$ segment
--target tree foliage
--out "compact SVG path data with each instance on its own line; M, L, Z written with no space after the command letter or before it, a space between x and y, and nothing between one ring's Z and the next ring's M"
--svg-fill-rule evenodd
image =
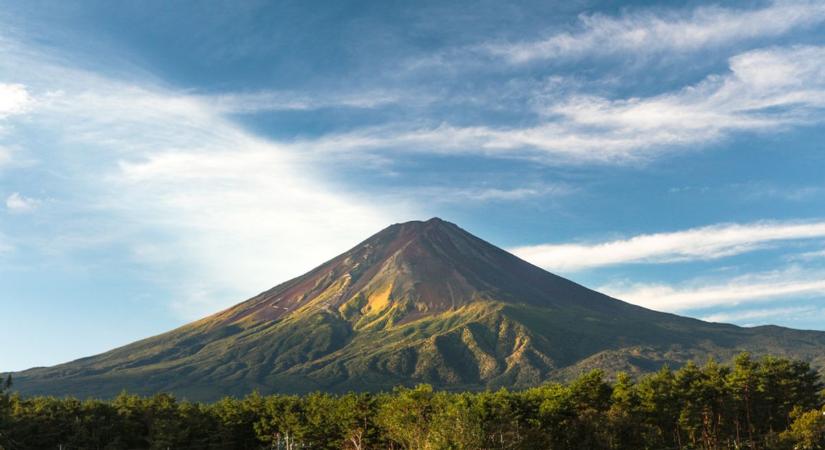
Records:
M588 372L569 384L550 383L527 390L468 393L437 392L427 385L400 387L389 393L310 394L305 396L282 395L262 396L254 393L242 399L227 398L212 404L189 403L164 393L147 398L124 393L110 401L46 397L23 398L10 392L11 380L0 384L0 449L286 449L402 449L409 450L476 449L825 449L825 415L820 378L805 362L769 357L757 360L743 353L728 367L709 361L701 366L691 363L675 371L666 367L637 381L621 373L612 381L599 371Z

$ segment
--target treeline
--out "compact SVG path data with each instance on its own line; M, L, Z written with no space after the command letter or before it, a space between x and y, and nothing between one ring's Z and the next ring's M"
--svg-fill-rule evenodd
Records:
M435 392L427 384L380 394L355 393L340 395L318 393L302 396L253 394L241 399L226 398L210 405L180 401L165 393L146 398L125 393L110 401L44 397L23 398L4 389L0 397L0 449L307 449L658 449L825 449L825 413L820 379L807 363L771 357L756 360L742 353L730 367L709 362L703 366L689 364L675 371L666 368L636 381L622 374L610 383L600 371L591 372L568 384L551 383L527 390L468 393Z

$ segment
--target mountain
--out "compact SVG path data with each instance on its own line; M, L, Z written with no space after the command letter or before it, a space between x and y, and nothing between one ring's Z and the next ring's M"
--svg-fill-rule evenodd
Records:
M195 400L211 400L226 395L242 395L252 391L300 393L310 391L383 390L395 385L425 382L447 389L517 388L531 386L550 379L566 379L593 367L636 374L656 370L665 363L677 367L688 361L713 357L724 362L740 351L803 358L820 368L825 367L825 332L793 330L774 326L747 328L707 322L649 310L607 296L540 269L444 220L434 219L392 225L343 254L310 271L224 311L166 333L94 356L52 367L32 369L16 374L16 386L21 393L111 397L123 390L147 394L165 390Z

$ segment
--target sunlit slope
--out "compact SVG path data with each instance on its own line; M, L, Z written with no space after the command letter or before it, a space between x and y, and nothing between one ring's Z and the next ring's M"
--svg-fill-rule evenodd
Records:
M427 382L442 388L461 389L532 386L548 379L569 377L590 368L639 373L654 370L666 363L677 366L688 360L712 357L725 361L741 350L805 358L821 368L825 363L825 333L771 327L747 328L709 323L644 309L609 297L542 270L470 234L450 223L434 219L393 225L323 265L229 309L172 331L100 355L49 368L37 368L16 375L20 392L110 397L123 390L142 393L169 391L194 399L207 400L226 395L241 395L258 389L261 393L387 389L394 385Z

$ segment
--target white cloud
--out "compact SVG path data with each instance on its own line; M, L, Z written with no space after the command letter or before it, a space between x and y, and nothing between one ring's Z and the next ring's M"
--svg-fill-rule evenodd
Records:
M357 154L365 150L392 150L440 153L476 153L496 156L531 157L550 164L577 162L623 163L657 156L662 153L688 149L724 138L736 132L763 132L780 130L784 127L822 121L821 109L825 107L825 47L791 47L755 50L730 58L730 73L710 76L700 83L677 91L650 97L615 100L594 96L574 96L560 102L555 99L539 108L543 120L535 126L520 128L493 128L485 125L460 127L445 123L438 126L412 129L398 126L383 126L296 142L297 146L327 153Z
M782 241L819 238L825 238L825 222L790 223L786 222L758 222L747 224L720 224L674 232L639 235L631 238L591 244L548 244L513 248L512 252L524 259L549 270L571 271L611 265L631 263L660 263L714 259L748 252Z
M808 261L817 259L821 258L825 258L825 249L816 251L806 252L798 254L789 256L788 259L798 261Z
M787 308L772 308L716 313L702 317L701 320L711 322L726 323L748 321L752 321L756 319L769 319L774 320L778 318L798 317L818 313L818 309L811 307L789 307Z
M0 83L0 120L9 116L26 112L32 103L32 100L25 86L21 84L12 84Z
M399 197L407 197L411 195L417 198L426 198L428 202L445 203L457 203L472 202L476 203L493 202L505 202L525 200L531 198L558 197L571 194L576 189L564 184L536 184L513 188L487 187L483 186L462 188L458 187L440 187L436 186L420 187L402 187L399 191Z
M308 138L282 144L292 153L338 155L350 162L396 151L454 154L463 153L503 157L532 158L548 164L579 163L627 163L642 162L668 152L692 150L741 132L773 132L796 125L820 122L825 101L825 47L778 47L747 52L729 59L729 72L709 76L703 82L659 95L645 97L617 98L583 94L558 96L564 89L553 83L555 95L547 95L546 86L520 98L518 106L537 110L534 125L507 127L483 123L459 126L447 121L437 124L416 119ZM684 17L672 14L664 17L646 13L614 19L597 16L584 19L585 30L560 40L588 43L594 49L610 48L601 42L656 48L647 44L676 45L684 48L746 36L774 36L792 28L825 20L825 6L820 2L777 2L761 9L745 10L701 7ZM110 99L73 92L69 95L75 102L102 102L107 109L135 115L130 120L139 121L144 113L163 106L179 113L188 108L197 116L199 106L207 105L211 114L252 112L270 109L311 109L335 106L373 108L392 103L450 102L433 93L403 92L378 88L357 92L300 93L273 91L222 94L205 96L171 93L157 103L151 95L142 97L143 105L115 105ZM174 127L160 127L159 132L144 137L162 144L168 136L161 133L171 128L173 134L197 120L183 120ZM87 129L80 138L106 138L122 129L117 126L103 134ZM63 102L65 93L53 92L44 102ZM135 86L127 86L123 96L140 95ZM60 85L41 85L42 90L60 91ZM114 125L121 114L109 120Z
M754 182L748 183L735 183L728 186L728 190L735 191L746 200L770 200L777 199L785 201L800 202L807 201L825 195L825 187L816 185L804 186L793 186L769 184Z
M264 111L305 111L326 108L345 108L368 109L377 108L397 103L403 101L405 106L430 101L426 95L411 95L399 92L383 90L372 90L353 93L329 92L314 92L310 94L283 91L266 91L247 93L240 93L220 94L204 96L204 101L209 102L214 108L216 112L233 113L252 113Z
M15 191L7 197L5 203L7 209L13 213L22 213L31 212L39 206L40 202L39 200L32 198L23 196Z
M68 62L44 56L32 47L0 54L0 71L9 66L38 95L38 108L29 115L30 128L49 131L38 138L41 159L59 162L59 186L51 186L54 190L69 189L72 195L69 211L48 241L37 235L20 238L44 244L44 252L53 251L52 242L84 243L83 236L96 236L92 245L133 248L131 257L143 265L142 275L172 292L171 305L183 318L200 317L304 272L391 223L409 217L396 205L382 206L333 184L317 165L306 164L288 147L257 137L231 121L203 97L161 87L149 81L122 81L73 68ZM27 200L18 195L11 203L20 206Z
M676 312L694 309L745 304L783 298L808 298L814 296L825 296L825 273L818 271L810 271L793 267L786 270L746 275L715 283L702 279L678 285L637 283L633 284L616 283L603 286L597 290L616 298L645 307L661 311Z
M491 188L469 189L458 189L446 194L457 200L461 199L479 201L514 201L550 195L564 195L570 192L570 189L563 186L540 186L536 187L526 187L510 189Z
M127 207L124 213L145 226L160 229L176 237L170 246L138 247L135 254L149 262L184 263L207 275L213 289L236 288L243 291L261 290L310 269L392 222L393 218L369 204L342 192L337 193L309 176L296 176L292 171L309 173L308 169L296 165L265 143L247 142L242 151L180 152L151 155L136 162L122 162L117 180L112 180L119 194L113 201L125 201L140 208ZM209 285L199 281L190 291L198 293L197 298L208 298ZM181 255L185 261L174 261ZM182 306L193 303L190 298ZM113 204L112 208L125 209Z
M601 152L621 157L643 156L647 151L717 140L735 132L748 131L762 132L788 125L800 124L820 120L817 110L825 106L825 47L792 47L752 51L730 58L730 74L710 76L703 82L676 92L647 98L632 98L624 100L611 100L589 96L574 97L562 103L548 105L545 113L551 117L563 117L568 125L568 135L578 137L584 147L594 152L596 144L606 146Z
M596 55L632 53L633 55L670 52L689 52L736 43L757 38L775 37L801 28L812 27L825 21L825 5L820 1L776 1L763 8L746 10L706 6L700 7L688 13L668 12L642 12L615 17L601 15L581 16L581 31L560 33L537 41L516 43L498 43L483 45L482 50L516 64L537 60L546 60Z

